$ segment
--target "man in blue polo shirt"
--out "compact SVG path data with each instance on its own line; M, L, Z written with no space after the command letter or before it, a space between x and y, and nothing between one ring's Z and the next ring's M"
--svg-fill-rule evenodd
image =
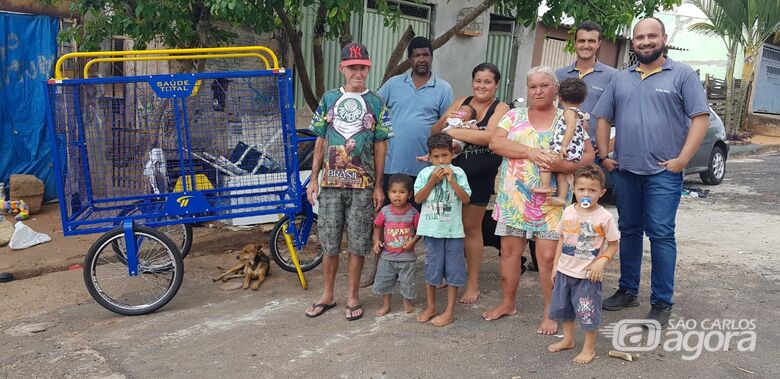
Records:
M384 174L384 188L387 189L387 181L392 174L403 173L415 177L429 163L419 161L415 158L427 154L426 142L432 127L446 111L453 101L453 92L449 83L431 73L433 48L429 39L422 37L415 37L410 42L407 49L408 58L412 61L410 72L392 77L378 90L378 94L383 97L393 116L395 138L389 143Z
M647 318L656 320L665 328L671 313L677 250L675 236L675 220L683 182L683 170L698 148L709 126L707 97L695 71L686 65L667 58L663 55L667 39L663 22L654 18L647 18L634 25L632 44L639 63L618 73L591 113L598 117L597 143L604 168L611 171L614 183L613 194L619 214L621 275L617 292L602 302L605 310L616 310L639 305L637 297L639 287L643 246L643 233L649 237L651 246L651 309ZM607 156L611 121L616 129L614 159Z
M587 84L588 92L585 100L581 105L581 110L588 113L592 111L602 94L618 71L614 68L597 61L597 53L601 45L602 35L602 29L599 24L589 21L585 21L578 26L575 35L574 47L577 58L574 63L556 70L556 76L560 82L568 78L580 78ZM592 138L596 135L596 118L591 118L590 126L588 132Z

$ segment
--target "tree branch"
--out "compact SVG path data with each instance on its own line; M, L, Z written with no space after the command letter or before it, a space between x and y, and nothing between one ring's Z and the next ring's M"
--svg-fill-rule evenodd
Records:
M353 42L354 38L351 32L350 22L349 19L348 20L343 22L342 24L341 31L339 39L340 43L340 45L342 48L346 45L352 42Z
M314 68L315 92L318 98L322 96L325 92L324 83L324 56L322 48L324 33L325 35L325 23L327 15L327 10L321 1L316 12L316 17L314 23L312 46Z
M305 101L311 110L315 112L317 105L317 99L312 91L311 82L306 69L301 45L300 36L287 15L279 4L275 4L273 8L277 14L286 32L292 49L295 66L297 71L297 75L300 81Z
M403 55L404 50L411 40L416 35L411 25L409 25L399 40L389 58L382 82L383 85L392 75L394 70L398 65L398 61L399 62Z
M435 39L432 43L433 51L444 45L456 34L471 22L497 2L499 0L484 0L482 3L475 7L461 20L444 33ZM394 68L390 76L397 75L406 71L411 67L411 63L409 59L407 59Z

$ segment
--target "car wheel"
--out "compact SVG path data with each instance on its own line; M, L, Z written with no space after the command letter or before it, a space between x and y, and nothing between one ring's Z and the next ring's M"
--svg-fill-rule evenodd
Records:
M707 171L700 173L700 176L703 182L708 185L717 185L721 183L725 177L726 167L726 157L722 148L718 146L714 146L712 150Z

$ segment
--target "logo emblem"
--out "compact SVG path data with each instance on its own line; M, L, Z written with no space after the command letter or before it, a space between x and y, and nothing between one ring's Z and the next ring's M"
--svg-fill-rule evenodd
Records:
M661 325L657 320L647 319L625 319L616 323L612 323L601 329L601 332L606 336L612 338L613 347L619 350L629 352L643 352L652 351L661 344Z
M360 46L353 46L349 48L349 53L351 58L362 58L362 54Z
M353 98L347 98L339 104L337 108L337 112L339 116L344 122L349 123L353 123L359 120L363 114L364 110L361 103L357 100Z
M179 206L183 208L188 206L189 204L189 199L193 198L193 196L182 196L176 199L176 200L179 205Z

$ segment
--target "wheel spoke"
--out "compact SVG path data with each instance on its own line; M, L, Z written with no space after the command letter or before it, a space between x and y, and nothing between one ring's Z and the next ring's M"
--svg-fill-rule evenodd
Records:
M124 242L124 230L120 228L115 229L99 240L90 250L88 257L90 263L89 272L85 272L88 288L95 299L110 310L123 314L141 314L153 311L165 304L172 298L181 283L180 259L173 251L179 248L171 245L158 237L161 232L142 226L135 226L144 232L134 231L134 237L138 243L138 257L139 271L136 276L130 276L126 264L120 260L126 260L126 248Z

